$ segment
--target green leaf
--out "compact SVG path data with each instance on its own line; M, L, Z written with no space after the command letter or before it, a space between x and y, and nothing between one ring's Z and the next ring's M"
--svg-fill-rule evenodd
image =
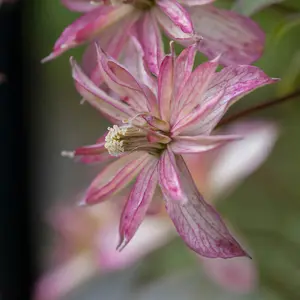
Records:
M259 11L264 8L273 4L282 2L285 0L237 0L234 5L232 9L237 12L244 15L249 16Z

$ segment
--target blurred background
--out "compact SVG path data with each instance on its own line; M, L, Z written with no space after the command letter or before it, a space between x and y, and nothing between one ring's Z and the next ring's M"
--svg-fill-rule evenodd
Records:
M145 240L149 236L151 246L144 241L137 243L129 261L109 261L109 255L101 260L101 254L107 242L103 231L117 224L118 210L118 199L111 204L99 205L88 209L76 207L81 194L102 167L98 165L89 166L78 163L60 156L61 150L72 150L79 146L91 144L104 133L108 124L96 111L87 104L81 105L79 96L73 86L68 59L71 55L80 60L84 47L70 51L55 60L41 65L40 60L49 54L55 41L65 27L79 16L61 5L60 0L23 0L23 47L26 54L27 96L30 100L30 133L31 201L32 210L31 225L36 256L37 274L33 299L40 300L95 300L143 300L162 299L182 300L285 300L300 299L300 97L293 100L249 116L252 121L270 121L276 124L279 130L279 137L270 155L262 165L227 196L221 197L216 203L217 208L248 248L253 256L251 263L237 260L231 263L229 259L220 271L215 270L213 265L197 258L169 228L164 216L161 227L151 219L143 234ZM265 6L250 16L266 31L267 40L264 56L254 64L263 69L269 76L283 78L278 84L262 88L248 96L231 110L229 114L255 104L291 93L300 88L300 4L299 0L274 1L248 0L243 7L235 6L241 13L252 14L251 2L264 2ZM219 0L216 5L231 8L235 2ZM198 55L197 63L204 61L205 57ZM157 238L151 237L153 231L158 231ZM109 244L115 244L116 240L110 239ZM5 4L4 9L15 4Z

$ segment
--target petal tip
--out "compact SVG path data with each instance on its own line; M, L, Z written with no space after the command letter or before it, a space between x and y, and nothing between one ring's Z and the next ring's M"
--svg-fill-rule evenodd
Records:
M73 151L61 151L61 156L70 158L74 158L75 154L75 152Z
M117 251L120 252L125 248L128 242L129 241L125 238L127 237L122 236L124 237L121 237L119 242L116 248Z
M48 56L44 57L41 61L41 63L45 63L56 58L58 56L53 52L51 52Z

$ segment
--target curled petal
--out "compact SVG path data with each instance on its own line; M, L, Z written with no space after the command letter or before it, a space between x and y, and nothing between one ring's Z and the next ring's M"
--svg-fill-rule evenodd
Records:
M144 168L140 173L131 191L121 216L120 225L119 231L121 239L118 248L119 251L123 249L131 240L134 235L142 222L146 214L149 207L155 191L157 185L158 177L157 166L158 162L156 158L153 158Z
M95 204L101 202L105 200L110 196L116 193L122 189L131 182L143 167L147 164L151 157L149 154L145 153L137 152L132 153L124 156L112 163L101 172L94 180L88 189L83 200L81 204L85 205L90 205Z
M117 22L127 15L134 12L134 8L129 5L122 5L117 7L111 6L101 6L87 13L78 19L73 23L66 28L56 42L53 49L52 53L47 57L43 59L43 63L60 55L69 49L86 42L91 40L94 38L105 29L110 26Z
M170 107L173 96L173 87L174 61L173 57L168 55L164 59L160 67L159 75L158 80L158 100L161 118L163 120L168 122L170 118L170 114L171 112Z
M259 58L262 54L264 46L265 36L263 32L255 22L244 16L239 15L232 11L219 9L214 7L211 5L186 7L190 14L194 27L196 33L203 37L199 44L198 49L210 58L212 58L221 53L222 53L220 63L224 65L243 64L250 64Z
M158 75L160 65L162 60L164 56L164 50L162 38L161 33L155 18L151 12L147 12L136 25L137 36L140 43L143 49L145 57L145 61L146 61L150 71L156 75Z
M221 218L214 208L205 202L203 198L199 193L197 188L194 183L190 173L182 157L178 155L173 156L179 172L178 177L182 187L182 192L188 200L184 203L173 200L170 193L165 193L165 189L162 189L165 199L167 211L181 237L189 247L197 253L203 256L213 258L229 258L239 256L248 256L238 243L232 236L223 222Z
M93 106L103 113L115 120L121 121L129 118L134 116L135 112L127 105L119 101L114 99L107 95L104 91L99 88L83 73L81 69L72 57L70 61L72 68L72 75L75 81L76 87L81 96L86 100Z
M62 4L70 10L72 11L83 12L88 12L93 10L99 6L103 4L104 4L105 0L92 0L94 1L88 0L61 0Z
M181 154L188 153L197 153L207 151L219 147L228 143L229 142L239 140L243 138L238 135L219 135L221 136L216 135L208 136L201 135L199 136L178 136L173 139L171 146L173 152Z
M160 0L156 2L158 3L157 4L161 9L170 19L173 23L177 26L185 33L189 34L193 34L194 32L192 22L187 11L176 1L172 0Z

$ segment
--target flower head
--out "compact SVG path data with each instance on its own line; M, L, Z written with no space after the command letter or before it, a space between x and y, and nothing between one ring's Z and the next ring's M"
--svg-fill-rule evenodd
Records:
M93 146L82 147L74 151L73 156L94 156L97 148L100 158L106 148L112 155L120 157L99 174L88 189L82 202L89 205L99 203L116 193L136 179L122 213L120 224L120 234L121 238L118 248L122 249L129 243L145 216L156 190L161 188L165 201L166 209L178 232L188 246L202 256L227 258L247 255L230 233L214 208L206 203L198 191L184 160L182 154L207 151L241 138L239 135L213 135L212 131L229 107L244 95L258 87L275 82L255 66L244 66L228 67L216 73L218 58L200 65L192 72L195 52L195 46L189 46L176 58L174 52L164 58L161 64L157 81L150 77L145 70L138 80L122 66L98 48L98 57L99 69L106 85L121 97L113 98L95 85L72 59L73 74L78 92L92 105L116 123L105 136L105 141Z
M218 9L209 4L215 0L128 0L97 0L93 1L87 0L62 0L64 5L71 10L79 11L85 14L65 29L55 44L53 51L44 61L54 58L69 49L91 41L99 41L100 46L115 59L120 59L124 58L130 34L134 34L139 41L144 51L147 64L151 72L157 75L164 56L164 50L161 29L172 39L186 46L197 42L197 48L211 59L222 52L221 63L226 65L235 64L249 64L259 58L263 49L264 35L260 28L249 18L239 15L234 12ZM84 67L92 72L95 66L94 56L94 45L86 51L83 59Z

